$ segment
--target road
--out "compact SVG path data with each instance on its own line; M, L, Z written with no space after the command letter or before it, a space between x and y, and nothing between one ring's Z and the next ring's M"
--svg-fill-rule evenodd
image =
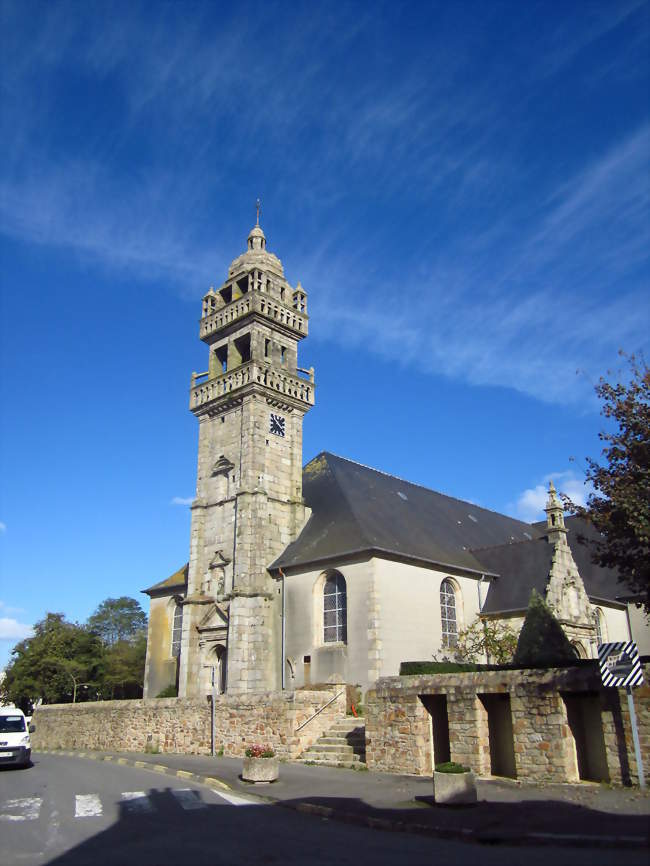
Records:
M147 770L65 756L34 755L34 765L27 770L0 769L0 861L6 866L37 866L41 864L83 866L162 866L166 864L224 866L234 864L339 864L343 866L409 864L477 864L484 866L517 866L525 861L527 866L563 866L647 865L647 852L583 849L486 847L344 825L272 805L260 805L223 791L216 791L169 776L160 776Z

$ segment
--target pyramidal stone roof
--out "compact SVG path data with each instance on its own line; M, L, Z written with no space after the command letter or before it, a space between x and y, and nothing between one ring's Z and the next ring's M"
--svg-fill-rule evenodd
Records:
M306 465L303 471L303 496L312 513L301 534L272 565L270 569L298 567L366 552L373 552L484 574L493 574L475 553L474 549L532 540L543 536L544 531L537 527L434 491L324 451Z

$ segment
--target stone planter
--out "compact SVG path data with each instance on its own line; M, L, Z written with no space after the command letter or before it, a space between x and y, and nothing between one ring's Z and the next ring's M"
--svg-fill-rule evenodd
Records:
M243 761L242 780L250 782L272 782L277 780L279 775L279 761L278 757L269 758L253 757L244 757Z
M477 800L476 780L473 772L457 773L447 773L434 771L434 798L436 805L442 804L449 805L476 804Z

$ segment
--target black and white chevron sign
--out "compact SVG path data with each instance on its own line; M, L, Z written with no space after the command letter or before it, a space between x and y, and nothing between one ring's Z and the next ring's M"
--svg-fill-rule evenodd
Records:
M629 687L641 685L643 681L643 675L636 643L631 642L613 642L600 644L598 648L598 655L601 678L604 686L611 687Z

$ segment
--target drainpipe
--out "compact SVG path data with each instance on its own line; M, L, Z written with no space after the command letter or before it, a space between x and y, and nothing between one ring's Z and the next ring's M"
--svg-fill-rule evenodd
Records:
M481 575L477 583L478 609L480 615L482 608L483 604L481 596L481 585L484 581L486 575L482 574ZM488 664L490 663L490 659L489 655L486 650L486 659ZM485 633L485 623L483 620L483 627Z
M485 579L485 575L482 573L477 584L478 604L479 609L479 613L481 612L483 604L481 596L481 585Z
M285 624L286 620L286 609L285 586L285 575L282 569L280 567L279 572L282 579L282 588L281 592L282 598L281 625L281 687L284 692L286 687L285 656L286 632Z
M625 601L625 609L626 617L628 632L628 640L630 641L634 640L634 637L632 631L631 621L629 609L629 603Z

